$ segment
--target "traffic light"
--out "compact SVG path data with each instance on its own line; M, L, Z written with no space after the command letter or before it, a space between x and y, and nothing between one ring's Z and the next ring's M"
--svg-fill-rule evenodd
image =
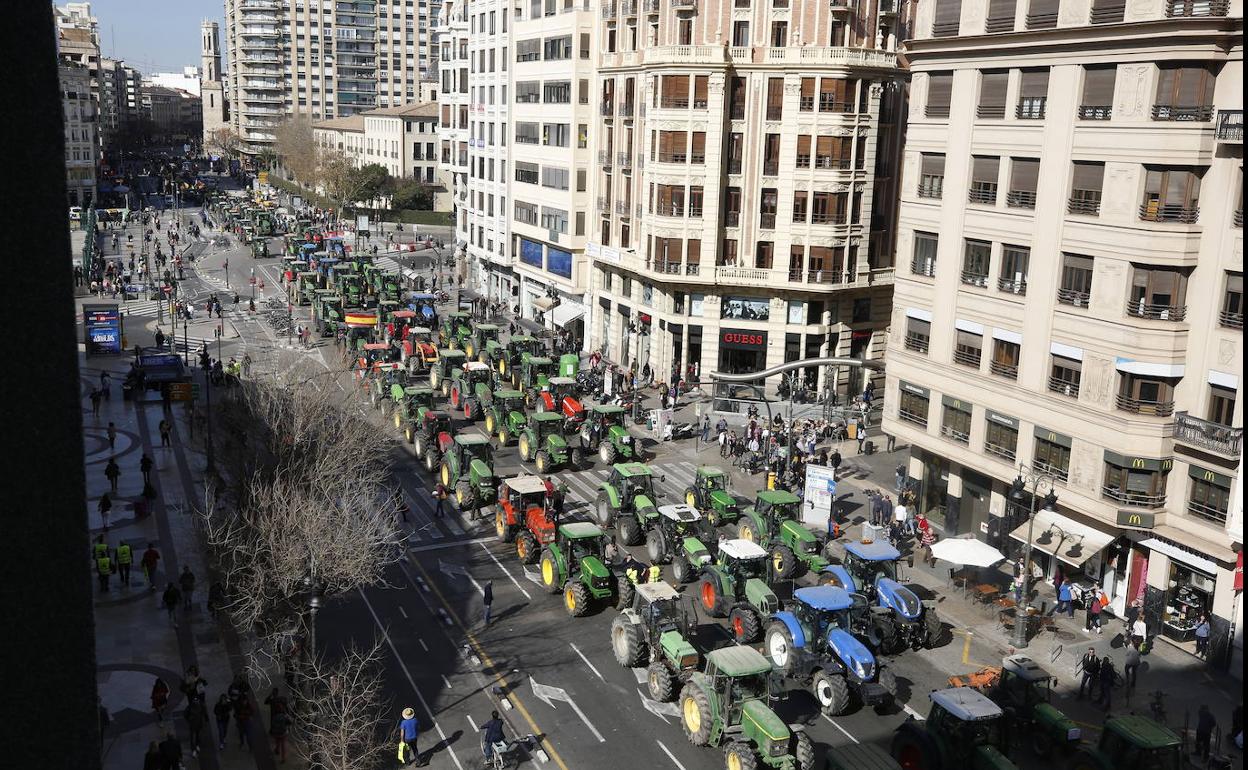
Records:
M1025 493L1025 482L1021 476L1017 476L1015 480L1012 483L1009 493L1010 497L1015 500L1021 500Z

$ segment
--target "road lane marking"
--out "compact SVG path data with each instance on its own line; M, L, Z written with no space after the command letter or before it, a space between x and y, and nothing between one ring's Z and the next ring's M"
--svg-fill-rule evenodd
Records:
M492 552L488 546L483 542L477 541L478 545L486 552L499 568L509 579L515 586L528 600L532 600L531 596L518 582L511 573Z
M908 704L902 704L903 711L915 719L920 721L925 718L918 712Z
M825 714L821 713L822 718L823 718L835 727L855 744L861 743L860 741L846 730L840 725Z
M436 716L436 712L430 708L423 695L417 687L403 659L399 654L387 630L382 624L374 608L361 587L358 591L381 633L421 704L432 721L447 750L459 770L464 770Z
M660 741L656 739L657 744L679 770L685 770L684 766L680 763L668 748Z
M553 701L558 700L568 704L600 743L605 742L605 739L585 714L563 688L539 684L530 676L529 681L535 695L553 709L556 708Z
M573 650L582 660L585 664L601 681L605 682L605 679L599 671L579 649L574 643L569 642L570 646Z
M418 638L417 640L425 652L430 652L428 645L424 642L423 638Z
M441 676L447 689L454 689L448 678L443 674Z
M467 544L490 542L495 539L492 537L483 537L466 540L446 540L421 546L412 547L407 550L410 552L422 552L449 548Z
M404 619L408 619L408 616L404 608L400 605L399 610Z
M474 732L480 732L479 728L476 724L471 715L472 714L465 714L465 715L471 726Z

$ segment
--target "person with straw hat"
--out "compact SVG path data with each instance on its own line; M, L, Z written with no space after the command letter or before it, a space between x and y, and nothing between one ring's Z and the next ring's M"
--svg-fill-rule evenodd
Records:
M398 761L404 765L414 762L419 767L424 765L417 745L420 727L414 711L410 706L402 710L402 717L399 723L400 740L398 750ZM405 759L405 751L411 754L411 759Z

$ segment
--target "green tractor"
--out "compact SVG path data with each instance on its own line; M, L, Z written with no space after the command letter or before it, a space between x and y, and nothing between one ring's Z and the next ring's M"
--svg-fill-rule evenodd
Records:
M431 388L411 385L396 385L391 386L390 397L393 407L393 419L396 429L403 430L406 442L412 445L425 412L435 410L435 393Z
M550 593L563 592L565 609L570 616L581 616L587 613L595 600L613 604L618 591L616 578L603 561L605 534L598 526L587 522L574 522L560 525L556 528L554 540L544 548L539 559L541 584Z
M451 418L447 412L433 409L426 409L421 412L418 420L409 424L405 429L405 436L410 434L413 447L413 455L422 462L427 472L435 475L439 470L442 458L441 445L451 440Z
M384 300L399 302L402 298L404 289L401 274L394 272L384 272L381 277L381 285L377 292L378 296Z
M381 409L385 414L394 403L393 392L395 388L402 390L408 383L408 372L397 363L381 364L368 379L367 383L370 404L375 409Z
M429 366L429 384L435 391L439 391L443 397L448 397L450 393L451 378L454 372L461 370L466 358L462 351L447 349L440 349L437 354L437 359Z
M1028 741L1033 752L1042 759L1049 759L1055 756L1069 757L1080 748L1081 730L1075 723L1051 704L1051 686L1056 680L1035 661L1022 653L1005 657L1002 666L985 668L971 675L949 677L949 684L953 686L970 686L982 692L1002 709L1006 717L1008 734L1014 740L1022 739Z
M496 356L492 361L501 376L507 377L514 370L520 368L524 358L545 355L545 346L539 339L526 335L513 335L508 340L506 346L496 352Z
M536 413L528 417L527 423L519 435L518 444L519 457L522 462L534 462L537 473L542 476L560 467L570 467L575 470L583 467L584 459L579 448L570 448L562 433L563 419L561 415L550 413Z
M360 274L353 272L343 274L337 283L348 307L356 308L367 306L364 279Z
M658 702L672 701L676 695L678 686L699 669L700 654L690 641L696 633L696 619L682 603L680 594L667 582L639 584L632 593L632 600L612 622L611 631L612 650L618 665L627 668L647 667L647 685L651 697Z
M552 359L542 356L529 356L524 358L519 367L511 369L511 381L513 386L525 393L526 404L529 409L534 409L540 398L539 394L543 388L548 387L550 379L554 374L556 365Z
M441 343L446 348L457 350L462 349L465 341L471 336L473 320L471 314L467 312L460 311L447 314L443 319L440 331Z
M614 525L621 541L628 546L642 543L644 526L658 517L657 496L654 489L652 471L648 466L640 463L615 464L608 479L600 485L592 514L599 525L605 528Z
M715 531L697 509L685 504L659 506L658 516L652 519L646 534L647 554L651 563L661 564L670 562L673 566L673 574L678 583L688 583L695 579L701 568L712 561L711 549L718 542Z
M1082 745L1066 764L1067 770L1124 770L1130 768L1173 770L1185 767L1182 739L1164 725L1144 716L1129 715L1107 718L1102 726L1098 745Z
M812 532L801 523L801 501L795 494L782 490L763 490L758 492L755 505L747 508L740 515L737 532L739 538L750 541L770 550L775 575L782 579L790 579L806 569L818 573L830 564L821 553L821 544Z
M344 322L345 317L342 297L331 290L316 290L313 299L313 317L316 330L321 337L330 337L335 335L340 324Z
M707 653L704 671L691 675L678 698L682 726L689 742L699 746L723 746L726 770L753 770L761 765L779 770L811 770L818 765L813 743L802 729L786 725L769 705L772 695L771 663L752 647L732 646Z
M488 366L477 361L466 360L461 367L452 372L449 384L449 401L451 409L461 413L464 418L470 421L475 421L481 411L482 397L493 390L493 373ZM444 380L444 392L447 384Z
M498 342L500 327L493 324L478 323L473 326L471 334L464 343L464 351L469 358L474 358L486 364L485 353L490 342Z
M487 398L482 399L482 412L484 416L484 426L487 433L492 436L497 436L500 446L506 446L521 433L528 419L525 412L523 395L520 391L509 389L492 390Z
M268 238L256 236L250 240L250 248L252 256L256 259L267 258L270 256L268 248Z
M699 510L714 528L721 524L735 522L740 514L740 506L728 488L728 475L720 468L713 466L701 466L696 469L694 483L685 490L685 503Z
M1016 770L1016 765L1007 757L1008 745L1004 715L1001 708L985 695L971 688L961 687L930 692L931 708L927 719L920 721L912 718L901 724L892 738L891 754L905 770ZM1122 768L1143 766L1130 764Z
M780 602L767 583L768 553L756 544L747 540L734 539L720 543L715 561L703 567L698 593L702 609L711 617L727 617L734 639L740 644L753 643L762 633L762 619L770 617L780 609Z
M445 487L453 491L457 505L461 511L475 510L482 506L491 505L495 500L497 489L497 478L493 468L492 446L486 437L472 434L459 434L452 437L445 433L440 435L437 450L441 456L440 479Z
M641 451L634 436L630 434L625 424L626 411L623 406L601 404L593 406L580 430L579 439L582 450L588 455L596 452L603 463L609 465L619 462L633 462L641 460Z

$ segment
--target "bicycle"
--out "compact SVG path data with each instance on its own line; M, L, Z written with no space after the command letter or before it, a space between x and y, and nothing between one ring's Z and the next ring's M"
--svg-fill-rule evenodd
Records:
M482 744L483 757L487 767L497 770L507 770L511 768L518 767L522 760L517 751L523 746L526 754L530 753L536 741L535 735L529 734L509 741L505 740L491 744L488 752L486 743Z

